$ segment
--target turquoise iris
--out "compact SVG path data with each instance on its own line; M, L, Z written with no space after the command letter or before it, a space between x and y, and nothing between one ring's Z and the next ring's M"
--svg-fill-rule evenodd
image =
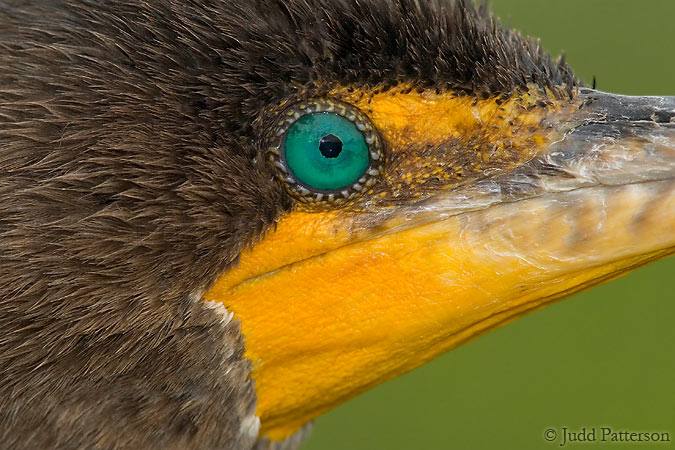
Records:
M325 113L315 113L306 115L297 120L288 130L285 140L285 160L293 175L305 186L318 190L337 190L354 184L366 171L370 163L369 148L362 133L353 122L337 114Z

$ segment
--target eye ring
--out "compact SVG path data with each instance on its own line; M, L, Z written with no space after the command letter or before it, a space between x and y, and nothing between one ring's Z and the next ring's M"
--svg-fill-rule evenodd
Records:
M275 144L268 148L269 160L276 170L276 175L284 184L291 195L298 200L306 204L319 206L325 204L332 206L342 206L351 202L368 191L376 184L382 173L385 161L385 156L381 140L376 129L367 117L356 108L350 105L330 99L313 99L297 103L287 108L282 114L272 132ZM368 156L367 166L353 182L335 189L313 187L308 183L301 180L290 167L286 151L286 139L291 128L300 120L309 116L317 116L321 114L338 116L349 121L350 125L361 134L367 149ZM328 133L324 138L335 138L332 133ZM335 156L323 154L329 159ZM323 138L320 144L325 144Z

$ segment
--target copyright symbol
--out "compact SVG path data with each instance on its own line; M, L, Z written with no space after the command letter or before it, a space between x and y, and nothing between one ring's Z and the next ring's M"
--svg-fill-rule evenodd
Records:
M557 437L557 434L555 430L551 428L547 428L544 433L544 437L546 441L550 442L554 441Z

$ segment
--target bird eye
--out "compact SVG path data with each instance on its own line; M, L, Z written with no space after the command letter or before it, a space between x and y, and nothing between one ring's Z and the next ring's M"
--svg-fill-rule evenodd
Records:
M377 133L367 117L351 106L330 100L321 99L295 105L285 111L284 115L277 128L278 145L270 149L270 158L278 170L279 177L285 182L291 194L302 201L311 203L324 202L335 204L347 203L373 186L381 172L384 157Z

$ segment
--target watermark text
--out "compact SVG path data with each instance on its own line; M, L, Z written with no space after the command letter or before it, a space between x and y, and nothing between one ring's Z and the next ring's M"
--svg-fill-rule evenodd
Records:
M550 427L544 430L543 436L546 441L552 443L556 443L561 447L577 444L596 443L638 443L667 444L672 442L670 431L652 431L638 430L616 429L607 426L597 427L588 427L572 428L563 426L561 427Z

